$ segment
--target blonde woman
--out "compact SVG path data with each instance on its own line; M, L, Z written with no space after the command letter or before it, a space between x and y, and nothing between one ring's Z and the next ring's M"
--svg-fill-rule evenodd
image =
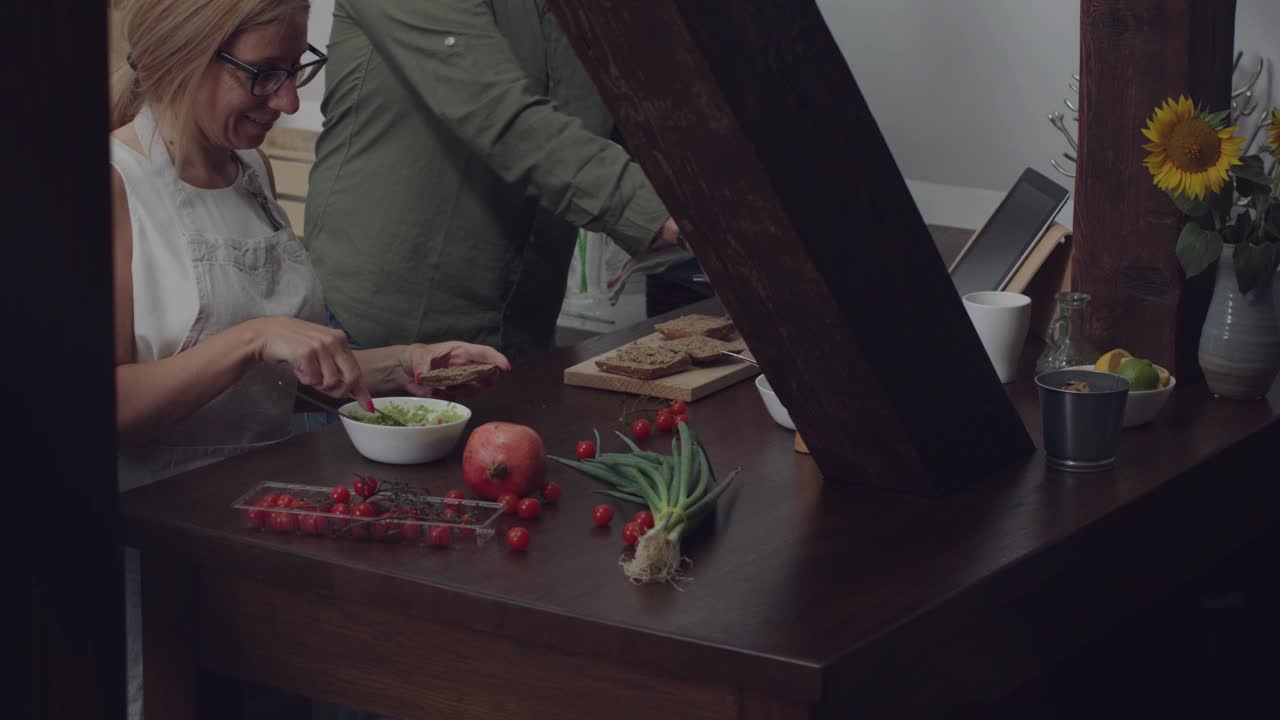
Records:
M295 385L300 382L335 398L354 397L368 405L371 392L420 392L415 374L438 366L485 362L510 370L508 360L492 348L458 342L352 350L344 333L326 326L322 293L312 267L274 196L270 167L257 148L280 116L298 110L297 87L313 78L326 59L306 40L307 0L133 0L122 7L129 63L117 70L112 110L111 160L120 487L124 490L288 437ZM137 597L131 597L130 715L142 712ZM377 278L369 278L369 292L377 292ZM130 562L132 583L136 583L136 561Z

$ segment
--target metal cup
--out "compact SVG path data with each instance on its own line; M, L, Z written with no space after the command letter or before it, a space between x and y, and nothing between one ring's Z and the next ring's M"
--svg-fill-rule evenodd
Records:
M1044 450L1050 466L1070 471L1087 472L1105 469L1114 464L1130 385L1129 381L1115 374L1090 370L1064 369L1044 373L1036 377L1042 413ZM1090 392L1065 391L1061 386L1070 381L1088 382Z

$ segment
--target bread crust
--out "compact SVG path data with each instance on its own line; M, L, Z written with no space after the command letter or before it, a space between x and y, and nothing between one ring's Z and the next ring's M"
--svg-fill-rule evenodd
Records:
M417 378L417 384L424 386L438 388L451 387L481 380L496 375L499 371L496 365L488 364L471 364L466 365L438 368L419 374Z
M732 320L726 316L715 316L699 314L689 314L666 322L655 325L655 330L669 340L693 336L704 336L722 340L727 340L735 334L736 329Z
M692 366L692 359L688 354L661 347L656 344L632 342L595 361L596 367L603 371L643 380L649 380L674 374L687 369Z

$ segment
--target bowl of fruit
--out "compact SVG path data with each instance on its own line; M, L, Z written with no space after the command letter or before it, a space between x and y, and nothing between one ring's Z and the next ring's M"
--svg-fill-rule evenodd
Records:
M1176 384L1176 380L1163 367L1156 365L1149 359L1134 357L1124 349L1115 349L1101 355L1094 366L1084 368L1117 374L1131 382L1122 425L1126 428L1140 426L1151 422L1163 408Z
M448 455L457 444L471 415L471 411L463 405L440 399L412 397L374 398L375 413L366 412L354 401L339 408L340 420L357 451L368 459L389 464L414 464L430 462Z

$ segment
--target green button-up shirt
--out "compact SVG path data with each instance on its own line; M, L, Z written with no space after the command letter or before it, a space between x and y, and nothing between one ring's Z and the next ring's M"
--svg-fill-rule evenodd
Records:
M336 0L323 107L324 122L311 175L305 222L306 243L332 311L357 341L369 346L454 339L490 344L516 355L550 346L578 226L603 230L633 255L647 248L669 214L642 173L621 147L607 140L613 124L590 80L542 0Z

